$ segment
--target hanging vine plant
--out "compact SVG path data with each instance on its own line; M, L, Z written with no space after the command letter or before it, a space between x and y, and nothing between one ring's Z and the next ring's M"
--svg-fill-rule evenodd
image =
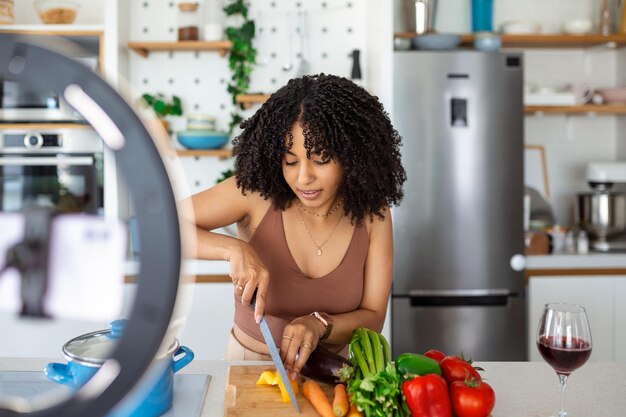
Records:
M230 26L226 28L226 37L232 43L232 47L229 58L229 65L232 75L227 90L232 96L232 101L235 106L235 112L231 113L231 120L229 124L229 132L231 133L243 120L240 110L244 109L243 105L236 102L237 95L244 94L249 91L251 74L252 74L256 61L256 50L253 45L253 41L255 34L255 25L254 21L248 18L248 6L244 0L231 0L224 8L225 14L230 17L235 17L240 16L242 21L241 27Z

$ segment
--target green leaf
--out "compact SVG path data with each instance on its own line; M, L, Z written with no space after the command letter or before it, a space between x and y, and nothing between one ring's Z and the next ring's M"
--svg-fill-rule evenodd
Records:
M144 94L143 93L142 98L149 106L152 106L155 100L153 96L148 94Z
M371 377L367 377L362 380L360 385L360 389L363 390L370 392L373 392L375 388Z
M241 36L247 41L249 41L253 39L255 34L255 26L253 21L248 21L244 23L240 29Z
M231 0L223 9L227 16L233 16L240 15L244 18L240 27L227 27L225 32L227 38L232 44L229 56L229 68L231 72L231 81L227 86L228 93L231 94L233 105L243 109L243 106L236 103L236 96L240 94L245 94L249 89L251 76L256 62L256 49L253 47L252 42L255 35L255 25L254 21L248 19L248 4L243 0ZM234 113L230 125L229 129L231 133L235 127L244 120L238 113ZM237 114L237 119L235 119L235 114Z

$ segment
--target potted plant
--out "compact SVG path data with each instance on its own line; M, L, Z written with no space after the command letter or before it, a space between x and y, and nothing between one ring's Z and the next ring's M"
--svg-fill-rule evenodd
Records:
M166 131L168 131L169 123L165 120L165 116L171 115L172 116L181 116L183 113L182 104L180 98L174 95L173 94L171 100L161 93L154 94L156 95L146 94L142 95L143 102L148 106L151 107L162 124Z

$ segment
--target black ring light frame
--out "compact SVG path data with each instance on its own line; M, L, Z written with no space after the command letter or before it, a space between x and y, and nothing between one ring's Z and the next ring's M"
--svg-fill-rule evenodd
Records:
M106 415L134 386L148 369L166 333L175 303L179 280L181 260L181 241L176 202L163 161L150 135L134 111L114 89L88 68L60 54L32 44L18 37L0 39L0 77L32 85L62 94L70 84L79 86L108 116L123 135L126 144L120 149L115 151L116 160L127 183L136 212L142 249L139 258L141 266L135 300L125 334L112 353L111 359L119 364L119 372L111 384L97 396L89 397L78 392L65 401L47 408L26 413L13 410L0 409L0 417L100 417Z

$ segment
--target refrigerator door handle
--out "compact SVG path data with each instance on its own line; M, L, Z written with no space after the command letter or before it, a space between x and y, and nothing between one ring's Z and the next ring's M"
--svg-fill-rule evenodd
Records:
M479 306L504 306L508 304L508 299L515 294L505 289L494 289L482 290L414 290L409 292L410 304L413 307L448 307Z

